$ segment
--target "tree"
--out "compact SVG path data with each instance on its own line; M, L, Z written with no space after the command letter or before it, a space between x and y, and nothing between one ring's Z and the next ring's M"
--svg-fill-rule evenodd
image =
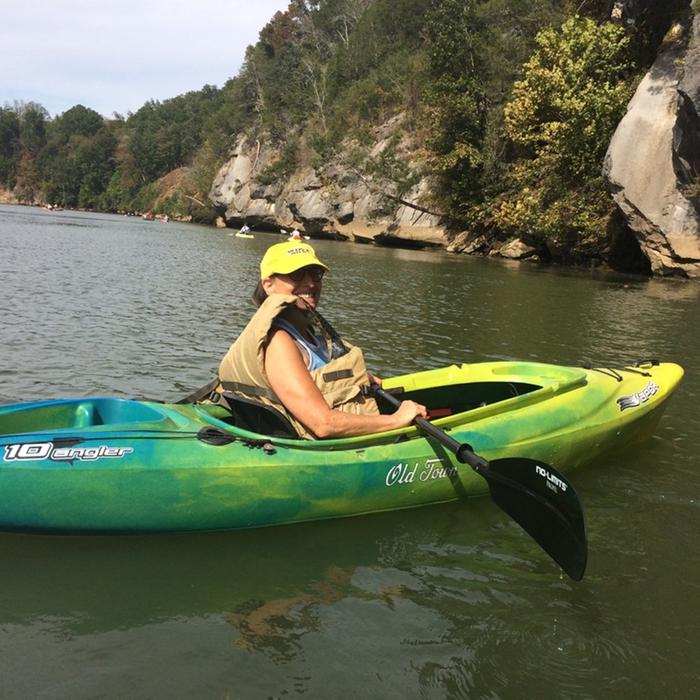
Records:
M17 168L17 173L14 191L19 201L29 204L35 204L41 197L40 178L36 160L27 151L23 151L20 156Z
M482 165L480 147L482 143L486 111L485 97L479 76L481 72L480 61L476 51L476 39L478 27L473 0L437 0L429 12L426 23L430 72L430 80L425 96L429 145L433 153L432 168L440 176L442 205L458 218L479 195Z
M18 163L20 155L20 125L17 113L13 110L9 108L0 108L0 187L11 189L14 187Z
M18 116L19 126L19 144L21 153L17 164L15 192L20 201L33 203L41 198L42 187L38 161L40 153L46 142L46 125L48 118L48 113L43 106L33 102L27 103L16 103L14 108Z
M153 181L166 173L191 161L204 139L204 126L221 102L221 91L212 86L205 85L200 91L193 91L162 102L149 101L127 120L128 148L143 182Z
M37 157L46 140L46 126L49 116L47 111L42 105L32 102L27 103L20 103L15 106L20 122L20 141L22 150L35 158Z
M82 105L76 105L57 117L54 121L52 127L52 133L56 134L65 142L73 135L80 135L88 137L96 134L104 125L104 118L97 112Z
M610 23L599 25L587 18L572 17L558 30L546 27L537 36L535 52L525 66L523 79L515 83L512 98L505 108L505 129L516 156L511 173L511 185L508 193L496 203L495 222L502 230L551 237L571 246L583 235L598 235L611 209L600 172L604 155L612 133L623 113L631 92L627 76L631 68L626 53L628 41L621 29Z

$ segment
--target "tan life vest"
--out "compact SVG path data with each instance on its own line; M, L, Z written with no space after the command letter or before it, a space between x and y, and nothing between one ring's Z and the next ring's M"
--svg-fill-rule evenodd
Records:
M241 334L231 346L219 365L219 391L230 391L244 398L272 406L283 413L290 421L301 437L315 439L311 431L289 413L273 392L264 369L264 356L268 335L276 318L290 307L296 308L297 296L282 294L272 294L265 299ZM368 375L362 351L357 347L344 343L350 349L346 354L331 360L323 367L310 371L312 379L331 408L350 413L379 415L379 411L375 400L363 395L362 388L369 385Z

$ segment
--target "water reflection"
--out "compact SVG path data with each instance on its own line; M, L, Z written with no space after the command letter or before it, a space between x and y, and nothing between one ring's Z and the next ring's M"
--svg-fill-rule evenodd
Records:
M97 655L108 651L116 662L134 663L130 650L113 648L114 635L140 638L144 629L159 643L150 654L162 663L181 648L181 631L171 643L168 636L183 620L190 620L210 642L221 635L221 623L228 625L225 655L235 668L251 663L309 674L308 690L329 681L322 661L324 645L332 644L351 670L376 668L378 655L390 654L385 674L404 692L414 683L404 675L423 677L428 667L445 668L456 663L478 677L484 660L481 637L486 633L493 644L508 643L508 637L488 618L523 610L522 627L533 605L526 595L512 593L515 580L530 581L533 593L541 583L556 581L549 593L568 601L579 590L560 582L551 567L517 530L509 525L484 501L476 501L468 508L460 504L396 514L254 532L171 537L95 538L56 538L14 535L0 536L0 557L13 576L3 582L0 627L15 638L31 633L42 648L62 640L75 647L78 639L89 640ZM380 689L376 679L367 679L370 688ZM408 668L402 663L403 649L410 660ZM429 686L435 679L430 672L424 681ZM396 655L389 650L398 643Z

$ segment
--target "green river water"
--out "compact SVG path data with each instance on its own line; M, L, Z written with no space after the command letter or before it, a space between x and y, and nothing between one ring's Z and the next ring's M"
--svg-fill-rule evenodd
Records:
M488 498L396 513L247 532L123 537L72 537L0 533L0 698L640 698L695 697L700 679L700 535L699 410L700 285L505 263L462 256L316 241L318 255L330 265L320 309L347 338L364 347L371 369L381 376L460 362L515 358L564 364L618 365L650 356L683 364L687 374L652 440L622 454L609 455L572 474L586 513L590 562L583 582L573 584ZM0 404L51 397L105 395L174 400L210 379L223 353L253 311L249 301L261 252L278 238L269 232L244 240L211 228L104 215L1 206L0 211Z

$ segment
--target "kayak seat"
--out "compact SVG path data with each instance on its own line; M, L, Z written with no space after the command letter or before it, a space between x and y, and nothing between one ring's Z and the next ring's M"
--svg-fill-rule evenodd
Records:
M232 416L231 423L239 427L249 431L275 437L292 438L299 438L298 434L286 416L277 409L239 396L230 392L223 391L221 396Z

